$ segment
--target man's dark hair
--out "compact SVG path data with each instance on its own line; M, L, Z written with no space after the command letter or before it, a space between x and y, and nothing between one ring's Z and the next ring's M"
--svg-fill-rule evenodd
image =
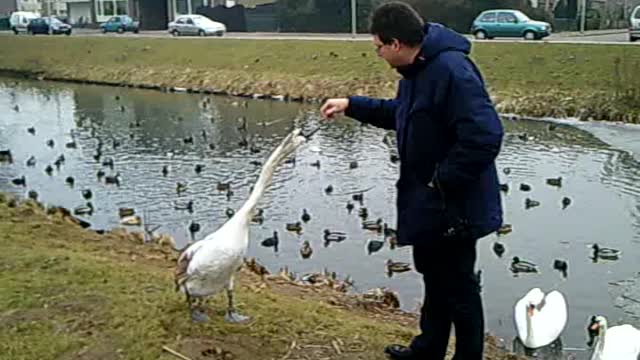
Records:
M423 39L423 29L424 23L420 15L408 4L401 2L390 2L382 5L375 9L370 20L370 34L377 35L384 44L390 44L395 38L401 43L413 47L420 45Z

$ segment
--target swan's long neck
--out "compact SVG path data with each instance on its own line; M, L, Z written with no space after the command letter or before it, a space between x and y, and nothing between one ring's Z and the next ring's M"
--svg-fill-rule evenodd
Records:
M263 166L259 177L248 199L238 211L235 216L239 217L247 224L249 223L256 206L259 201L272 181L273 175L277 167L290 153L294 151L298 144L295 143L297 134L295 131L293 133L289 134L273 152Z
M606 324L602 324L601 326L600 324L600 330L597 338L596 347L594 353L594 358L596 359L600 359L604 350L606 336L607 326Z
M533 326L532 321L533 323L532 317L534 316L529 316L528 309L525 310L527 311L526 318L527 334L526 339L526 343L530 345L533 341L533 336L534 338L533 331Z

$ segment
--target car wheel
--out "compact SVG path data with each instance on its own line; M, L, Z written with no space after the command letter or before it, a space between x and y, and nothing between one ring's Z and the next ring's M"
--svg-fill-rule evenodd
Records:
M224 34L224 32L219 32L216 34L218 37L222 37Z
M487 38L487 36L486 32L482 30L479 30L475 32L475 38L479 40L483 40Z
M198 31L198 36L203 37L207 34L201 29Z
M102 33L105 34L107 33L107 29L106 28L102 28Z
M634 42L638 40L639 39L632 36L630 36L629 39L630 42Z
M12 30L16 36L17 35L19 34L19 30L18 32L17 28L13 27L15 28L12 28Z
M66 36L70 36L72 32L71 30L67 31L65 34Z
M136 34L140 33L139 32L139 29L134 29L133 33Z
M173 36L176 37L180 36L180 32L177 30L173 30L172 33Z
M123 34L125 32L124 28L121 27L117 29L117 31L119 34Z
M536 38L536 34L532 31L526 31L524 34L524 39L527 40L535 40Z

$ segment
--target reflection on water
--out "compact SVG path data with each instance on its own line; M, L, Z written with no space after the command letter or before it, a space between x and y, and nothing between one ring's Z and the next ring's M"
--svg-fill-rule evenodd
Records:
M0 150L10 148L16 163L0 165L0 190L23 195L34 189L42 202L74 208L93 204L93 215L84 217L96 230L119 225L119 208L133 208L150 223L161 225L160 232L170 232L182 246L190 239L189 225L196 222L201 229L193 234L196 240L217 229L227 218L226 211L240 208L267 155L292 126L316 127L320 121L315 107L281 103L127 89L0 80ZM483 276L483 290L488 330L500 336L513 339L513 305L533 286L549 291L556 288L566 295L569 306L569 322L563 338L565 346L583 348L585 322L596 312L613 320L635 321L615 306L607 291L609 281L630 277L638 268L640 234L639 184L640 166L628 153L618 151L585 132L563 124L552 127L540 122L506 121L507 136L499 161L501 181L510 187L504 195L505 223L512 224L513 232L502 236L490 235L480 243L479 263ZM354 278L356 292L383 285L399 292L404 309L418 309L423 294L418 275L411 271L389 278L385 274L386 260L411 262L410 248L390 249L388 245L369 255L370 240L383 240L383 234L362 229L361 208L366 206L369 220L381 219L395 225L394 201L397 166L389 160L394 151L383 141L384 131L346 120L335 122L315 135L312 141L297 152L295 160L283 165L275 174L274 183L259 206L264 209L264 223L253 225L249 252L274 272L284 265L298 274L327 269ZM620 260L594 263L589 259L592 243L623 250ZM539 273L512 275L508 268L514 255L537 264ZM300 233L286 231L285 224L299 222L304 208L312 217ZM347 232L345 241L324 243L324 229ZM279 233L278 251L259 245L275 231ZM309 241L314 254L306 260L299 255L302 242ZM568 263L567 278L552 267L557 258ZM362 205L352 199L352 192L367 188ZM561 187L548 185L546 179L562 176ZM26 186L13 185L11 179L26 177ZM105 183L105 178L119 175L119 185ZM501 256L494 254L495 242L502 244ZM541 203L526 210L527 199ZM518 190L523 182L532 188L528 192ZM83 197L83 190L91 190L91 199ZM571 203L563 209L562 200L569 197ZM356 208L349 213L348 202ZM44 170L51 165L51 176ZM333 192L324 191L331 184Z

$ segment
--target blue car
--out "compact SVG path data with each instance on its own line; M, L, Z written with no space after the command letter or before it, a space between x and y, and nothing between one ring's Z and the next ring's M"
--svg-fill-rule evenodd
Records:
M57 18L49 17L40 18L32 19L27 26L27 32L32 35L41 34L50 34L50 28L51 30L51 34L60 34L71 35L72 29L71 25L64 23Z
M103 33L112 32L123 33L129 31L135 33L139 33L139 21L135 21L130 17L126 15L119 15L111 18L106 22L100 25L100 27Z
M532 20L520 11L508 9L497 9L495 10L488 10L481 13L474 21L470 30L476 39L491 39L495 37L522 37L527 40L536 40L541 39L550 35L552 30L550 24L546 22Z

